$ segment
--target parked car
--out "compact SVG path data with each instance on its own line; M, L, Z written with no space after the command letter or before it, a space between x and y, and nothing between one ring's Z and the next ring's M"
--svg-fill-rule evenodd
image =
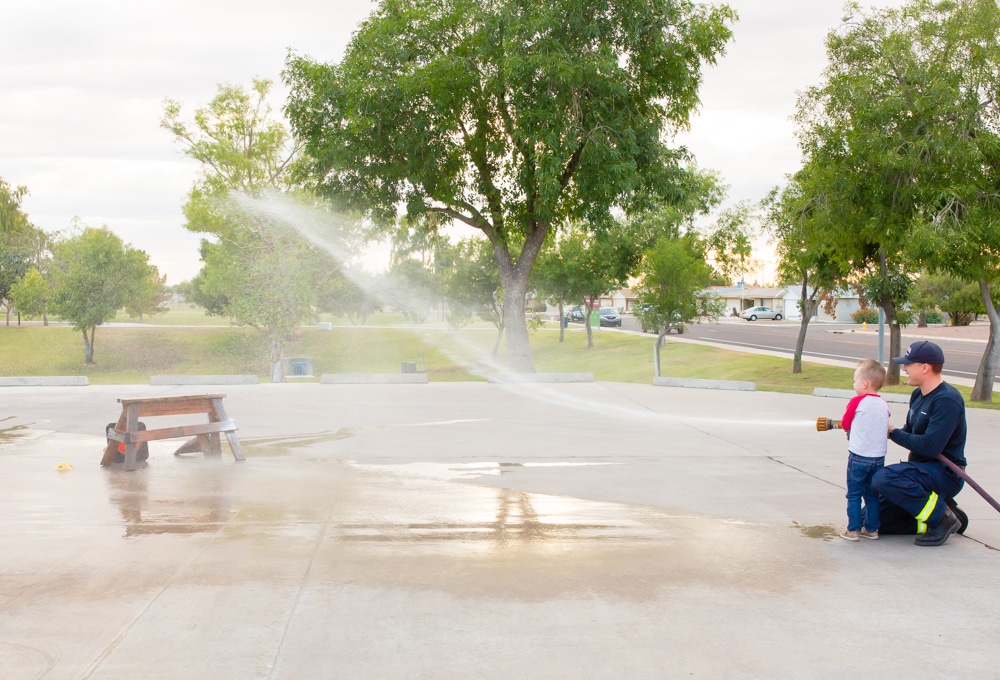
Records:
M622 321L621 317L615 309L611 308L600 308L600 326L613 326L622 327Z
M744 310L740 315L741 318L751 321L755 321L758 319L767 319L780 320L783 318L781 313L776 310L763 306L758 306Z
M584 321L585 311L583 307L579 306L574 306L567 311L565 317L567 321L575 323L581 323Z

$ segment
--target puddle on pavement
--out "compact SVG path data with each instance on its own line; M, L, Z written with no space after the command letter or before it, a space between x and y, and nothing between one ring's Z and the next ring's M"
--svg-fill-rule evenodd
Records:
M811 538L817 538L826 541L831 541L839 537L839 531L834 525L816 525L808 526L800 525L796 522L792 522L792 526L797 529L805 536Z
M376 465L372 464L361 464L354 461L345 461L350 465L358 469L391 472L397 474L420 476L440 480L473 479L482 476L501 476L509 472L511 468L578 467L612 465L617 463L605 462L526 462L522 463L502 462L452 463L420 462Z
M42 463L54 494L70 490L78 499L89 499L87 516L79 516L78 501L70 504L52 496L30 496L37 504L20 514L33 533L44 533L46 523L99 541L110 524L130 561L160 560L193 534L209 536L213 559L239 559L246 567L245 579L267 581L304 555L316 555L309 578L348 584L436 589L462 595L547 599L562 593L597 590L640 599L658 588L688 584L769 590L785 588L823 570L790 573L782 566L791 551L797 563L822 560L792 533L771 526L728 521L658 508L588 500L473 483L474 479L530 467L567 468L592 462L509 462L370 464L324 458L261 455L236 465L231 458L173 457L174 442L152 442L149 464L133 472L97 467L103 437L19 441L20 465ZM350 436L347 430L258 441L263 446L291 452L318 442ZM50 472L53 444L74 450L78 461L90 458L95 466L57 477ZM231 576L224 570L206 569L186 574L185 579L223 586ZM796 527L805 534L818 537L834 535L833 528Z
M23 424L17 425L8 425L4 427L0 427L0 449L5 444L13 442L31 435L30 425ZM0 420L0 425L14 418L10 416Z
M335 431L326 431L308 435L292 436L260 437L256 438L240 439L240 443L247 457L278 457L291 455L298 449L320 443L330 442L349 438L355 435L355 430L350 428L342 428Z
M229 487L231 472L214 460L205 460L200 470L184 465L188 469L180 487L176 486L177 478L174 474L173 479L161 477L148 463L140 465L135 471L127 472L119 466L106 471L109 502L117 509L122 521L124 538L167 533L185 534L217 531L231 520L230 504L231 496Z

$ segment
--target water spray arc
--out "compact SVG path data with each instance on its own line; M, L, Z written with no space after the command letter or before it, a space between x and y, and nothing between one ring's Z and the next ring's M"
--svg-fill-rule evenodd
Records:
M936 458L947 466L961 478L971 486L995 509L1000 513L1000 504L976 482L961 468L949 459L941 454L937 454ZM819 417L816 421L816 429L819 431L827 431L837 429L843 429L842 421L824 417Z
M254 197L235 192L229 197L235 206L247 213L280 223L297 231L315 246L325 251L343 267L342 273L356 285L364 289L381 302L399 308L426 304L427 293L411 286L403 288L384 281L376 281L367 273L351 266L352 249L345 245L346 232L342 220L337 214L277 193L265 193ZM808 427L811 423L806 420L782 420L764 421L757 419L721 418L706 416L673 416L641 410L620 405L609 407L578 396L566 394L537 383L502 382L503 388L529 398L556 404L579 411L615 417L628 422L693 426L724 424L745 427ZM485 377L489 375L512 376L516 374L496 359L486 356L470 359L482 350L459 333L454 332L449 335L452 345L463 350L465 355L441 343L436 343L437 349L458 365L465 367L470 373ZM426 339L430 334L422 333Z

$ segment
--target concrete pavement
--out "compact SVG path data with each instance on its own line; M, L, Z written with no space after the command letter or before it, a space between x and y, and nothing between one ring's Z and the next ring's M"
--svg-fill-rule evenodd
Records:
M840 432L815 433L816 416L839 417L845 404L826 398L755 392L728 392L614 383L546 384L433 383L425 385L232 385L224 389L248 459L236 464L225 446L221 461L170 454L179 442L151 442L149 466L133 472L99 467L105 425L118 415L117 398L198 393L187 386L13 387L0 391L0 677L5 679L166 678L610 678L992 678L1000 673L995 624L1000 606L1000 516L968 487L958 499L972 520L968 532L939 548L916 548L908 536L851 544L836 537L845 520L846 443ZM969 473L996 496L1000 494L1000 464L993 452L1000 435L1000 413L970 409ZM893 404L894 422L902 423L906 405ZM890 443L890 461L904 453Z

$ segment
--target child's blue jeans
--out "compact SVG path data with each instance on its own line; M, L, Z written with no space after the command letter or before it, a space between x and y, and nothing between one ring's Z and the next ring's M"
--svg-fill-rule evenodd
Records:
M860 531L862 527L862 500L864 500L865 511L864 516L864 529L871 532L878 531L880 524L878 495L872 489L872 479L877 471L884 467L884 457L874 458L859 456L850 452L847 471L847 499L848 531Z

